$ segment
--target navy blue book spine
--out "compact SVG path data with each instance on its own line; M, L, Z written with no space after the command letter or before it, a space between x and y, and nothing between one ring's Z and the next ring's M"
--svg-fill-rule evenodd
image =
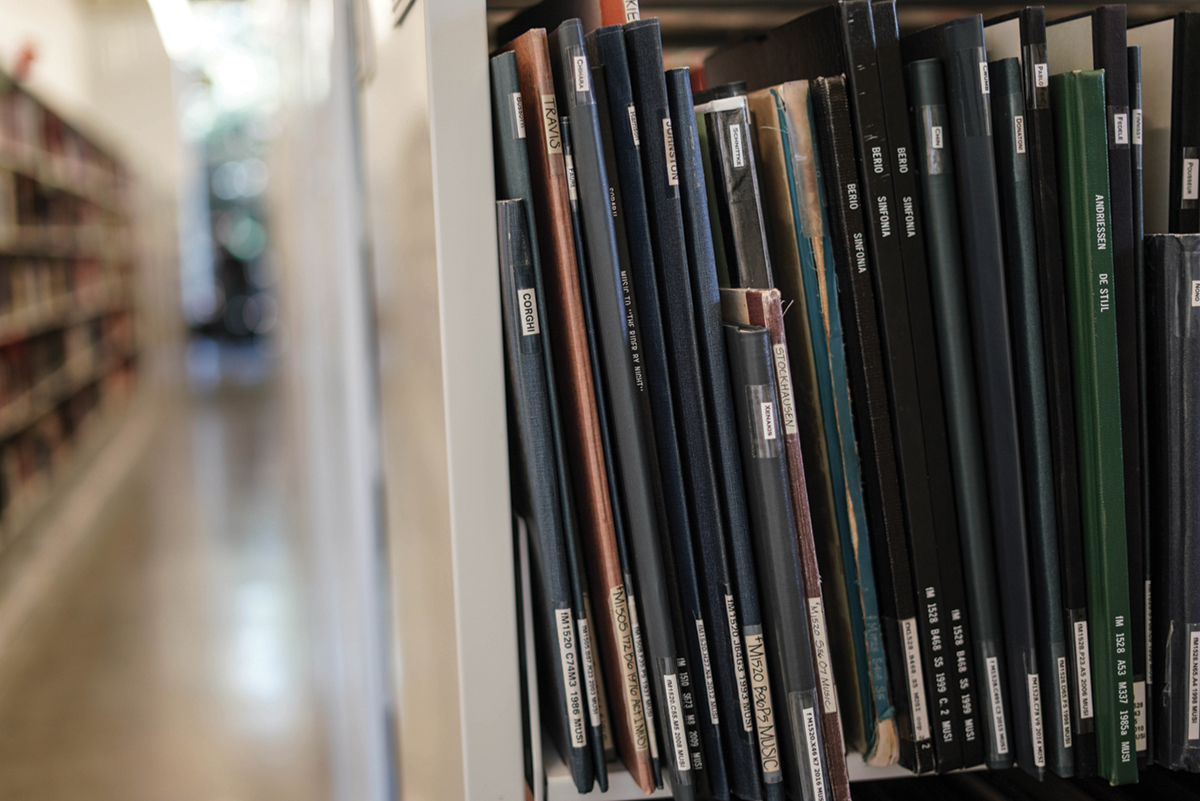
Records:
M723 800L730 798L719 727L720 717L715 705L709 639L704 626L702 594L698 585L695 550L692 538L694 519L686 492L677 425L672 400L658 288L654 279L654 259L650 249L645 197L637 145L633 138L632 99L621 26L608 26L587 36L610 183L610 199L613 212L621 221L628 259L622 266L622 283L631 312L637 317L639 365L659 459L664 500L674 554L675 570L683 611L685 635L691 661L689 697L700 731L700 742L693 744L693 763L702 755L712 797Z
M618 249L589 62L579 20L567 20L549 38L556 91L571 120L575 178L581 208L594 319L604 381L598 394L607 394L611 439L625 522L637 574L640 625L643 631L642 650L659 728L662 761L676 798L690 800L696 797L698 779L691 753L688 721L681 694L690 684L686 676L686 647L679 642L682 625L670 564L670 540L664 536L653 431L643 416L630 340L633 331L620 282Z
M705 430L709 437L709 458L715 470L720 511L732 581L725 591L726 612L731 634L741 724L747 733L753 730L742 630L762 624L757 578L754 566L729 373L722 332L720 298L701 153L688 70L668 70L666 80L671 126L674 137L693 314L705 396L705 410L712 427ZM772 801L783 798L782 772L762 771L763 794ZM755 741L752 747L761 768L761 758Z
M543 337L537 316L530 239L522 200L500 201L497 206L501 262L502 303L510 394L510 413L514 419L518 443L513 450L522 469L517 472L517 504L530 526L530 560L541 667L554 689L554 737L570 769L576 788L582 793L590 792L594 779L593 764L588 744L587 705L579 656L558 493L558 469L552 441L546 376L541 351Z

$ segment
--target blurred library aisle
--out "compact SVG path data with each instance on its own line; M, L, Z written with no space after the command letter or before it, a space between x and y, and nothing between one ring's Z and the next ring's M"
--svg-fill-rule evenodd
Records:
M314 687L304 551L299 528L288 521L295 508L288 485L289 444L275 386L230 389L208 397L172 400L160 412L148 447L53 584L53 590L8 645L0 673L0 799L235 801L329 799L328 749Z

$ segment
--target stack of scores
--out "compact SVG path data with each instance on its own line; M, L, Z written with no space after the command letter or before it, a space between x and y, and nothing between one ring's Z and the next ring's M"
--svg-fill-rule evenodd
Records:
M921 773L975 766L1134 782L1141 764L1200 771L1200 623L1194 482L1200 459L1193 419L1200 248L1193 154L1200 145L1200 111L1184 101L1200 79L1200 15L1186 13L1126 31L1124 6L1111 6L1047 24L1041 7L989 21L967 16L900 39L894 3L843 0L706 59L707 90L693 94L687 69L663 71L657 19L627 21L585 32L579 19L516 34L492 60L493 116L514 490L544 717L581 793L607 786L606 763L618 755L645 792L668 778L675 797L849 799L844 750ZM1155 80L1142 83L1141 52L1154 50Z

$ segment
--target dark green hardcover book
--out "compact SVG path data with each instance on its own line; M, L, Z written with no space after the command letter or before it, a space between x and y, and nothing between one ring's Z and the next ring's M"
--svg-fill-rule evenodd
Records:
M907 67L923 207L927 226L928 258L939 357L941 361L955 491L954 500L962 528L960 534L972 639L966 640L982 670L1003 663L1003 638L999 594L994 567L992 531L988 523L987 481L969 331L968 310L957 209L957 193L942 67L939 59L913 60ZM995 690L1003 690L998 675L984 680L994 682L992 693L982 689L960 701L963 705L974 704L984 730L967 730L967 736L985 739L987 765L995 769L1011 767L1012 759L1002 698Z
M1134 239L1139 246L1135 248L1135 263L1138 321L1138 377L1139 381L1142 477L1143 498L1147 500L1142 506L1143 532L1151 532L1150 485L1149 401L1147 375L1147 305L1145 263L1144 228L1141 46L1131 46L1127 49L1130 105L1130 136ZM1136 743L1140 766L1149 765L1153 760L1153 706L1151 702L1152 674L1152 592L1151 537L1146 535L1141 544L1142 582L1133 580L1130 593L1142 592L1144 600L1144 620L1145 684L1135 688Z
M1103 71L1075 71L1051 76L1052 104L1055 110L1064 236L1069 288L1087 578L1091 629L1090 634L1099 775L1116 785L1137 781L1134 729L1132 658L1133 648L1125 526L1124 487L1113 260L1109 236L1108 130Z
M1038 662L1027 678L1032 687L1036 679L1038 692L1030 692L1030 705L1040 704L1041 709L1031 708L1036 759L1060 776L1073 776L1073 760L1067 654L1059 568L1057 516L1038 283L1038 269L1027 124L1020 60L1006 57L989 65L993 130L1008 278L1022 455L1024 466Z
M1052 452L1054 460L1059 556L1064 622L1073 646L1068 651L1068 676L1071 693L1071 732L1075 778L1084 778L1096 775L1095 737L1091 698L1090 661L1086 650L1087 601L1080 502L1075 413L1066 282L1063 258L1053 116L1049 98L1046 21L1043 6L1028 7L984 22L988 57L992 60L1014 57L1022 61L1025 86L1025 125L1030 167L1034 176L1033 211L1039 263L1039 290Z
M1153 557L1156 569L1154 633L1156 682L1152 683L1155 713L1155 759L1161 766L1200 773L1200 599L1196 578L1200 573L1200 465L1200 420L1195 413L1200 385L1200 236L1193 235L1158 235L1146 237L1145 262L1146 266L1149 398L1151 403L1150 432L1154 443L1151 484L1154 531L1163 533L1156 538Z
M1103 5L1070 17L1056 19L1047 26L1049 70L1054 73L1076 70L1103 70L1108 121L1109 215L1108 241L1114 264L1114 301L1117 320L1124 470L1127 557L1130 575L1131 638L1138 643L1145 642L1145 610L1142 556L1145 537L1142 486L1140 386L1138 362L1139 319L1136 256L1142 242L1134 239L1130 127L1129 123L1127 10L1124 4ZM1133 694L1144 693L1145 651L1141 648L1131 648ZM1135 730L1146 723L1140 718L1146 707L1135 704Z

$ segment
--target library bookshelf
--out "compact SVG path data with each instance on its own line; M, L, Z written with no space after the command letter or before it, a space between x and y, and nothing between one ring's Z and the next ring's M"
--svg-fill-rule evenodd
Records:
M451 549L446 566L434 559L396 568L398 557L391 556L393 595L407 592L396 584L423 584L436 575L452 584L453 619L423 610L420 626L452 624L453 637L438 628L436 650L454 661L458 717L448 724L444 707L434 711L411 699L413 678L441 679L426 673L412 622L400 621L397 637L401 661L394 691L398 695L400 783L409 794L427 789L409 765L429 752L411 734L419 731L430 743L451 727L458 748L438 753L436 765L461 777L464 799L517 801L526 795L521 737L522 724L512 526L509 492L489 90L489 12L486 0L399 3L370 47L376 58L376 77L363 95L368 187L375 209L373 238L384 352L398 336L421 342L421 354L394 371L384 355L382 399L385 439L422 444L432 429L442 434L436 467L420 472L419 481L431 489L417 497L410 488L390 491L390 546L408 554L413 546L400 543L414 535L444 537ZM534 747L534 774L545 780L528 791L533 801L581 799L553 747ZM391 383L437 382L441 408L390 412L399 391L388 389ZM644 797L623 769L613 763L608 793L591 792L587 797L630 800ZM870 767L853 753L849 756L851 781L912 776L906 769ZM432 217L426 230L393 233L396 217L419 207ZM412 450L386 458L389 485L411 472ZM415 521L435 521L422 531ZM652 797L669 797L669 786ZM405 652L415 666L404 665Z
M6 77L0 75L0 549L12 542L58 489L110 426L103 423L128 404L136 382L135 277L130 218L124 207L129 180L121 165L87 136L35 96Z

